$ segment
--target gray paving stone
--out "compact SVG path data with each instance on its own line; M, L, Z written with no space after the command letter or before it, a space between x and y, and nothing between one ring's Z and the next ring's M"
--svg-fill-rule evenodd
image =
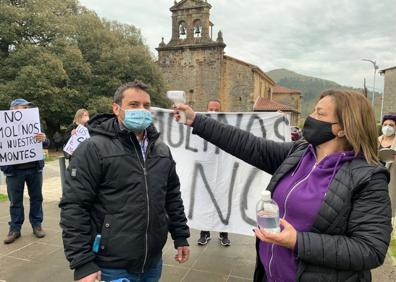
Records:
M29 202L28 198L24 198L25 212L25 222L22 228L22 237L12 244L6 246L2 242L8 232L8 223L9 219L8 210L9 205L8 201L0 202L0 279L9 282L36 282L47 281L68 282L73 281L73 271L69 270L69 265L64 255L63 246L59 224L59 203L60 191L57 161L46 164L45 181L48 185L44 188L44 218L43 227L48 235L44 238L38 240L32 233L31 227L28 221ZM229 235L232 243L230 247L224 247L219 244L217 232L211 232L212 239L207 246L198 246L196 242L199 237L199 230L191 230L191 236L189 240L191 253L190 260L184 264L180 264L174 260L175 250L170 235L163 251L164 264L161 282L175 282L179 281L192 282L220 282L224 281L233 282L252 281L255 261L254 237L245 236L234 234ZM373 282L385 282L396 281L396 268L391 258L387 257L383 266L376 268L373 272ZM0 190L4 191L3 185Z
M215 255L217 256L204 256L195 263L193 267L193 270L204 271L224 275L229 275L233 266L233 264L234 258L220 255Z
M4 280L8 282L16 281L21 282L25 280L21 280L18 281L16 276L20 273L25 271L25 270L29 264L30 266L31 262L30 261L22 260L19 259L2 256L1 258L0 256L0 280Z
M60 264L50 255L45 261L38 261L22 262L22 265L18 261L11 258L7 258L5 267L8 269L4 275L0 274L0 278L8 282L33 282L50 281L65 282L69 282L73 281L73 275L72 271L68 270L66 263ZM1 258L0 263L2 263Z
M163 281L181 281L182 278L188 273L189 269L190 268L180 267L164 264L163 267L161 278L160 280Z
M234 259L231 266L231 271L230 275L244 278L252 280L253 278L254 271L255 267L255 260L251 260L238 258L239 259Z
M251 282L252 281L252 277L251 279L242 278L233 276L230 276L227 281L228 282L249 282L247 281Z
M228 277L228 275L215 273L199 271L195 270L191 270L188 274L182 281L185 282L218 282L227 281Z
M42 243L34 242L33 243L26 246L20 249L14 251L7 254L7 257L17 258L18 259L35 260L40 258L44 256L47 256L60 249L61 247L59 246L46 244Z

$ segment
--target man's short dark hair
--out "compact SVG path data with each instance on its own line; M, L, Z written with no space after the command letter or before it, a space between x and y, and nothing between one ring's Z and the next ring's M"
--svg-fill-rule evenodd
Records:
M215 102L219 103L220 106L221 104L220 100L216 99L210 99L207 104L208 106L210 102Z
M150 95L149 91L149 87L146 84L139 80L136 80L132 82L128 82L120 86L116 91L114 95L113 102L119 105L121 105L122 104L123 94L127 89L136 89L141 90L145 92Z

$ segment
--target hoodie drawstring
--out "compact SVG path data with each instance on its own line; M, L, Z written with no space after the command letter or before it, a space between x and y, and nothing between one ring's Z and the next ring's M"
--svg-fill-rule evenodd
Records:
M334 167L332 175L330 179L330 183L331 183L334 177L338 170L337 168L340 162L344 156L347 156L345 155L347 154L343 153L341 154L340 154Z

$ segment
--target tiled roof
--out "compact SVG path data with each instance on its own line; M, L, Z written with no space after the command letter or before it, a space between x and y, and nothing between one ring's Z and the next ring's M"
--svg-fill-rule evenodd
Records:
M279 85L275 85L273 89L272 93L277 94L275 93L284 94L301 94L301 91L294 89L290 89L286 87Z
M292 107L268 99L263 97L259 97L256 102L254 106L254 111L279 111L290 112L294 112L298 113L298 111Z

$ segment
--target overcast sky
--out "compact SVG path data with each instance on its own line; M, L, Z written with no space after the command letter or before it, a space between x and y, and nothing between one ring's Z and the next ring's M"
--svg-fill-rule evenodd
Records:
M211 20L214 24L214 39L220 29L223 33L224 40L227 45L226 54L259 66L265 72L279 68L285 68L302 74L332 80L343 85L361 87L365 76L370 91L372 86L374 69L372 64L360 60L364 58L375 60L381 69L396 66L396 5L394 0L287 0L207 0L212 5ZM168 43L171 36L171 13L169 9L175 0L80 0L81 4L93 10L101 17L133 25L140 29L146 42L154 54L157 54L155 49L163 36ZM383 76L376 75L376 90L383 92Z

